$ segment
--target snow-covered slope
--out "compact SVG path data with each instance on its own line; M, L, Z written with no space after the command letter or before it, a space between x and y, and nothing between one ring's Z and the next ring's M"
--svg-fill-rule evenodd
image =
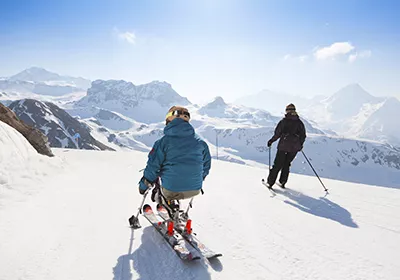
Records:
M400 149L395 148L381 143L356 139L349 139L332 136L308 134L304 147L304 151L311 160L314 167L320 175L329 178L367 184L372 184L384 186L400 187ZM263 127L256 128L252 127L245 127L227 128L222 126L205 124L197 128L197 133L207 140L212 145L211 152L216 155L217 138L220 153L222 151L229 154L237 156L244 160L249 160L264 164L268 164L269 154L269 150L266 146L266 142L273 136L273 128ZM297 173L311 175L315 174L301 154L297 154L302 160L294 162L292 170ZM272 147L272 161L276 152L276 143Z
M141 131L145 127L149 127L144 124L128 131L123 131L113 130L106 127L102 125L102 122L95 118L88 118L90 119L81 120L86 126L90 128L91 134L94 138L104 143L116 150L124 150L149 151L152 144L147 143L149 146L135 139L133 135L135 131L137 132ZM156 137L152 137L153 139L157 139Z
M95 118L101 122L101 124L105 126L114 130L127 130L133 127L135 123L134 122L134 121L129 120L124 116L120 114L106 110L102 109L98 110L100 111L93 117Z
M166 113L171 106L176 105L187 105L191 103L186 98L182 97L172 89L171 85L165 82L152 82L148 84L135 86L132 82L110 80L110 81L97 80L92 83L92 87L88 90L87 95L76 103L76 107L96 107L106 109L120 113L139 122L149 123L158 122L164 119Z
M311 160L314 167L320 175L329 178L367 184L372 184L395 187L400 187L400 150L377 142L308 133L308 137L305 144L304 151ZM261 164L268 164L269 151L265 143L272 137L275 126L262 126L231 122L227 119L218 119L205 117L201 118L191 120L197 132L209 145L213 157L217 158L217 145L219 159L254 166ZM82 120L92 128L92 133L96 133L96 139L105 139L122 147L128 147L138 150L150 150L155 141L162 137L164 124L162 123L149 125L143 124L127 131L114 131L103 126L94 119ZM297 155L300 159L291 167L294 172L302 174L313 175L313 172L301 154ZM271 157L273 161L276 150L276 144L273 145Z
M92 137L89 129L62 109L49 102L42 102L31 99L26 99L12 102L9 107L15 112L17 116L27 124L35 127L42 131L49 139L50 146L55 147L88 149L103 150L110 149L108 147ZM75 139L74 136L76 133L80 133L80 139Z
M30 144L20 133L10 126L0 121L0 163L1 169L0 184L6 184L9 176L5 176L4 171L10 168L20 167L25 163L28 158L37 156L37 152L35 150Z
M219 259L209 262L202 260L192 263L182 262L147 222L141 217L142 229L131 231L127 225L127 219L136 212L142 198L138 193L136 184L142 175L139 171L148 159L145 153L134 152L102 153L91 151L55 149L56 156L63 160L64 169L39 185L41 192L27 197L24 203L15 202L0 208L0 264L0 279L46 280L51 279L116 279L120 280L143 279L159 280L167 278L179 280L236 279L268 279L272 280L293 279L323 280L340 279L354 280L365 279L397 280L400 273L398 262L400 255L400 190L368 186L323 179L330 191L326 197L316 177L294 175L290 177L289 189L272 197L269 191L260 184L260 178L266 175L267 170L223 162L213 161L211 172L204 184L205 194L194 199L194 207L190 213L193 229L201 240L224 256Z
M29 194L33 192L44 177L49 176L48 172L53 172L59 168L55 166L61 164L59 160L40 155L36 151L26 139L23 135L10 126L0 121L0 212L2 207L2 206L9 202L11 198L21 199L20 195L21 193Z

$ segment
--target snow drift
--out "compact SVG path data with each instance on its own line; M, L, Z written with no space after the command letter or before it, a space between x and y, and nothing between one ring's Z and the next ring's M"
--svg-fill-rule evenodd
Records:
M48 175L48 172L52 172L56 169L58 169L59 159L50 158L40 155L36 151L24 137L24 136L10 126L0 121L0 206L5 202L4 199L19 193L32 191L35 186L32 182L40 182L42 178Z

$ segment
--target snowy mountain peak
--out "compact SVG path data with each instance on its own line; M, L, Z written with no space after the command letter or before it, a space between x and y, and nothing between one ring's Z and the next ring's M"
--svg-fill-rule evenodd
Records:
M378 99L369 93L357 83L353 83L346 86L338 91L329 98L330 99L332 100L343 99L349 102L353 102L351 101L358 102L369 103L374 102Z
M58 80L61 78L58 74L51 72L39 67L31 67L17 74L10 77L10 80L14 80L14 81L18 80L23 81L27 81L40 82L54 80Z
M385 104L393 105L394 106L399 106L400 104L400 100L395 97L390 97L386 99L384 103ZM395 107L397 108L399 107Z
M215 97L213 101L209 103L205 106L203 107L206 108L211 109L220 107L224 107L227 106L227 105L222 97L218 96L219 97Z
M7 80L16 82L17 81L32 82L42 84L49 86L65 86L74 87L82 89L86 89L90 87L90 81L80 77L62 76L58 74L39 67L32 67L12 76Z
M87 95L76 103L76 106L83 107L91 106L106 109L120 113L132 118L138 121L147 123L158 122L164 120L165 114L172 105L181 105L183 106L191 104L188 99L181 96L175 91L169 83L156 81L142 85L134 85L133 83L121 80L97 80L92 83L92 87L88 89Z
M341 122L346 119L351 118L361 113L363 109L372 105L380 103L384 101L384 98L377 97L373 96L362 88L359 84L351 84L341 89L331 96L325 100L321 101L322 108L325 113L333 120ZM316 109L315 105L313 109Z
M149 84L157 86L165 87L169 87L172 88L172 85L165 81L160 81L156 80L149 83Z

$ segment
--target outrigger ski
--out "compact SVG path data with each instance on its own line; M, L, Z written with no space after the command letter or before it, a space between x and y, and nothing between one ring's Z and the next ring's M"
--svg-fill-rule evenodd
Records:
M210 249L199 240L192 231L191 227L191 220L187 220L190 221L188 224L187 222L185 227L176 227L176 225L174 222L174 227L182 236L185 240L193 246L196 250L202 254L205 258L210 259L211 259L223 256L222 255L221 253L216 253L212 250ZM171 221L170 217L169 217L167 209L161 204L157 204L157 210L159 215L165 222L170 221Z
M193 249L191 244L180 234L175 230L167 225L167 223L163 221L160 221L154 213L150 205L147 204L143 206L143 215L152 225L157 231L164 239L181 259L186 261L190 261L202 258L198 251Z

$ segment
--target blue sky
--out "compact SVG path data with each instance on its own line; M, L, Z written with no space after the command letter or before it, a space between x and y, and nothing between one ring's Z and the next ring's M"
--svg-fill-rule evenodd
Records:
M0 30L0 76L8 76L31 66L39 66L58 73L95 79L125 79L138 84L158 80L164 80L172 84L178 92L196 102L204 102L219 94L229 101L245 95L268 89L306 96L321 94L330 94L349 83L358 82L367 90L376 95L400 95L400 20L398 16L400 5L397 1L341 0L331 1L314 0L232 1L222 0L140 0L108 0L6 1L1 3Z

